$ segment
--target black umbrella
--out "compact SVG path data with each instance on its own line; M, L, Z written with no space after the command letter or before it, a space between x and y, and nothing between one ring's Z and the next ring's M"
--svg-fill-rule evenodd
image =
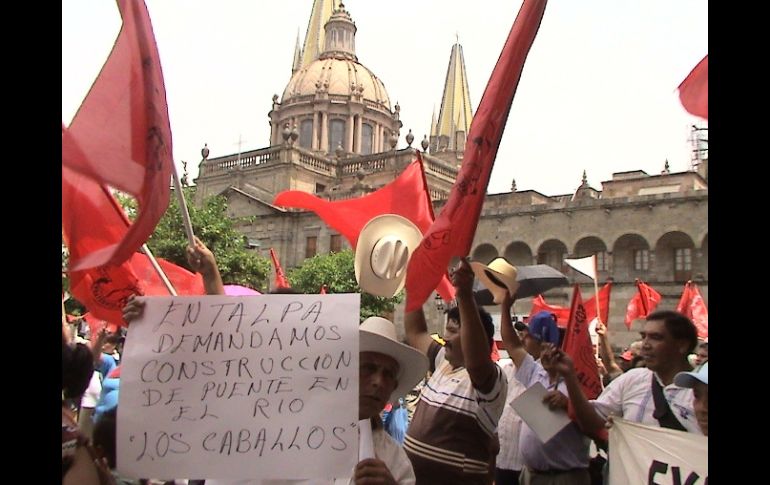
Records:
M569 284L567 277L557 270L545 264L539 264L537 265L517 266L517 280L519 286L514 297L518 300L535 296L555 287L564 286ZM474 294L477 304L482 305L494 305L492 293L487 289L483 285L479 280L476 280L474 287Z

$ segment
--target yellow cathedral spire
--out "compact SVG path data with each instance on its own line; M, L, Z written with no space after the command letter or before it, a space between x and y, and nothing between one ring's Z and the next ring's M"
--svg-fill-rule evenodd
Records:
M302 51L301 64L294 66L298 69L308 65L320 56L324 50L325 44L325 31L324 26L331 16L335 7L334 0L314 0L311 14Z
M458 42L452 48L438 120L436 124L436 137L447 137L445 145L439 142L446 150L460 150L464 145L464 139L460 141L456 140L457 131L467 136L473 116L469 93L469 89L466 72L462 47Z

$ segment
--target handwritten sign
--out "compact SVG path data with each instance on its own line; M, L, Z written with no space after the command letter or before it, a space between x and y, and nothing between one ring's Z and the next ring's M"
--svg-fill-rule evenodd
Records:
M278 294L242 297L211 296L147 298L143 317L131 324L124 352L117 431L118 472L129 477L252 479L273 478L328 478L349 476L358 458L358 331L360 298L359 294L313 295Z

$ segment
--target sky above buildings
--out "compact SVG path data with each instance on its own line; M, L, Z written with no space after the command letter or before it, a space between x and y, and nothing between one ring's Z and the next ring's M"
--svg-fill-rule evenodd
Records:
M597 189L616 172L643 170L650 174L660 173L667 158L673 173L691 168L690 126L704 121L687 113L679 104L677 86L708 51L708 0L551 0L519 83L487 192L509 192L513 178L519 190L536 190L550 196L574 192L586 170L589 183ZM196 176L202 146L208 142L210 158L235 153L250 150L269 146L268 114L273 94L281 95L290 78L297 32L303 41L313 0L258 1L254 0L147 0L164 72L176 163L187 160L191 178ZM463 48L474 113L522 1L518 0L389 0L385 2L346 0L345 5L357 25L356 48L359 61L383 81L393 104L400 103L403 126L398 148L404 148L409 128L415 136L415 148L429 131L433 110L438 115L451 48L458 37ZM109 53L122 23L115 2L101 0L66 0L62 5L62 121L68 125Z

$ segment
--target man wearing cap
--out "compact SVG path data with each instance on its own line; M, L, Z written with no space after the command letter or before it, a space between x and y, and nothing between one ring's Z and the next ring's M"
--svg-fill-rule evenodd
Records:
M406 338L409 344L428 356L433 374L423 389L404 442L404 447L414 467L418 484L488 484L491 474L490 465L497 451L493 448L495 430L505 404L507 384L501 370L492 360L490 355L494 333L494 327L490 314L476 306L472 290L474 275L467 260L463 258L459 267L452 272L452 282L456 289L457 306L448 312L443 347L430 337L422 309L407 313L405 317Z
M706 362L695 371L689 372L681 372L675 376L674 383L680 387L693 389L693 404L696 417L700 429L705 436L708 436L708 362Z
M701 434L693 407L693 390L678 386L673 379L678 373L692 370L687 358L697 344L697 331L690 319L678 312L664 310L651 313L647 318L644 329L641 333L642 340L641 355L647 367L631 369L612 381L596 400L588 401L583 393L576 376L572 360L562 351L555 349L547 352L559 373L564 376L576 418L582 429L589 433L595 433L603 428L608 417L614 415L634 422Z
M516 367L515 377L526 389L540 382L548 391L542 401L552 409L567 407L567 386L545 359L539 359L547 349L559 344L560 334L554 316L545 310L530 316L528 327L523 332L523 341L519 337L511 323L510 312L514 299L509 295L503 299L501 306L501 334L506 348ZM536 484L590 484L589 465L589 449L590 441L575 423L570 423L546 443L542 442L527 424L523 422L519 440L519 446L524 464L518 481L523 485Z

